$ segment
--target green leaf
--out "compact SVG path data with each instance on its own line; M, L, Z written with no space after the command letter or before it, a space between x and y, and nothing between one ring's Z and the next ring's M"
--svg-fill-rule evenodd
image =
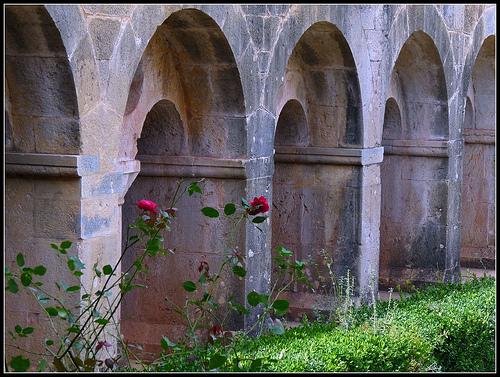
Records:
M43 359L39 361L39 365L38 372L44 372L46 368L46 363L47 363L45 359Z
M25 359L20 355L21 356L12 357L10 364L11 368L16 372L25 372L29 369L30 365L30 361L29 359Z
M32 278L30 273L25 273L21 274L21 281L23 285L24 286L26 287L30 285L32 281Z
M281 316L285 315L289 307L289 301L285 300L275 300L273 304L272 303L272 307L275 311L275 313L277 316Z
M293 252L287 250L283 247L280 245L278 248L277 252L283 256L289 256L293 255Z
M260 296L257 292L253 291L247 295L247 300L249 304L253 307L256 307L260 302L259 296Z
M94 265L94 270L97 276L97 277L101 277L101 271L97 269L98 262L97 261Z
M261 223L265 221L268 217L266 216L260 216L256 217L252 219L252 223Z
M234 309L239 311L247 315L251 313L244 307L240 305L236 305L235 307L234 305Z
M265 305L266 307L266 309L269 305L269 297L270 296L266 295L259 294L259 301Z
M206 282L207 278L207 276L206 272L204 273L200 276L200 277L198 281L200 285L202 285Z
M161 344L162 348L167 351L169 347L173 347L177 345L176 344L170 341L167 337L163 336L162 335Z
M49 339L45 339L45 342L47 346L49 346L55 343L54 342L54 341Z
M68 331L70 333L74 333L78 334L80 333L80 329L76 326L74 325L72 326L65 331Z
M17 293L19 290L19 288L16 281L12 278L10 279L9 279L7 283L7 287L4 289L13 293Z
M39 276L43 276L47 270L46 267L40 265L34 268L33 271L34 274Z
M22 333L26 335L29 334L33 333L34 329L33 327L26 327L28 328L24 328L22 331Z
M68 249L72 244L72 242L70 241L65 241L61 243L61 248L64 249Z
M49 298L42 295L37 295L37 298L40 303L46 303L50 300Z
M81 286L71 286L67 288L66 291L68 292L72 292L77 291L81 289Z
M211 296L208 292L204 291L203 294L203 299L200 301L203 302L209 300Z
M95 320L94 322L99 324L104 325L108 324L110 321L106 319L102 318Z
M205 207L201 209L201 212L206 216L212 218L216 218L219 216L219 212L215 209L211 207Z
M22 327L20 325L16 325L14 329L18 334L22 332Z
M258 358L258 359L253 360L250 366L250 369L248 369L252 372L255 372L261 369L262 367L262 358Z
M52 307L46 307L45 310L48 314L49 316L53 316L54 317L58 315L58 313L57 309L56 309Z
M219 354L216 354L210 358L209 365L209 369L211 370L219 368L225 364L227 359L227 357Z
M243 268L237 265L233 267L232 270L234 274L241 277L245 277L247 273L247 271Z
M21 253L19 253L16 258L16 261L19 267L23 267L25 263L23 254Z
M182 283L183 288L187 291L190 292L192 292L196 290L196 284L194 282L190 281L185 281L187 282Z
M103 273L106 275L110 275L112 273L113 269L109 264L103 267Z
M198 192L198 193L202 194L202 190L201 189L197 184L197 182L193 182L189 185L188 189L188 193L190 197L194 192Z
M66 310L63 308L59 308L58 310L57 308L57 313L60 318L64 319L66 318L68 314Z
M224 213L228 216L229 216L235 213L236 212L236 208L235 204L231 203L228 204L227 203L224 209Z
M73 261L75 267L82 269L85 269L85 264L80 261L76 256L72 256L68 259Z

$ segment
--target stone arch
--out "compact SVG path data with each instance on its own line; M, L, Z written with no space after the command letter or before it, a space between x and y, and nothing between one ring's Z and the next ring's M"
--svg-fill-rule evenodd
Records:
M240 158L246 155L246 140L243 96L239 72L230 47L218 25L207 15L201 11L193 9L185 9L171 14L158 28L144 52L131 84L131 90L125 111L123 132L120 155L121 160L134 159L136 152L136 141L140 135L144 117L154 103L163 97L173 102L184 120L188 141L189 154L210 157L224 155L230 158ZM158 69L160 73L149 76L149 81L144 79L148 74L142 71ZM161 69L162 64L169 68Z
M447 92L447 98L451 98L454 91L455 74L454 63L455 59L451 43L446 24L436 7L432 5L403 5L399 8L388 35L388 49L389 59L387 60L392 68L395 66L396 61L399 57L402 49L410 36L416 32L423 32L428 36L434 45L438 54L434 57L441 61L445 82L445 89ZM389 92L391 76L385 78L388 85L386 87Z
M231 233L231 223L205 218L199 210L205 206L223 208L224 204L241 200L245 195L245 175L246 137L243 95L238 69L227 40L216 22L204 12L194 9L184 9L173 13L157 28L142 56L132 80L125 112L120 158L125 161L140 161L140 172L125 196L122 208L124 236L128 225L137 214L137 202L143 199L152 200L164 209L170 208L179 181L206 178L202 187L204 196L183 197L176 205L179 209L168 233L164 231L165 246L178 252L174 255L152 259L144 265L150 274L139 277L139 282L149 287L148 291L132 292L123 300L122 315L130 318L122 326L122 333L152 352L160 352L161 333L176 339L186 331L182 318L163 298L167 296L182 306L185 299L185 292L181 284L187 280L195 281L199 278L197 268L202 260L206 260L214 269L221 262L227 241L225 237ZM243 297L244 283L233 275L225 277L225 287L218 292L219 305L222 309L230 296ZM241 329L243 325L241 318L234 313L228 317L226 328ZM235 237L236 248L245 249L245 232L243 228ZM131 264L139 250L131 250L130 255L124 259L125 269ZM161 309L157 311L148 310L152 305ZM138 323L144 331L136 332Z
M50 15L44 6L22 6L6 6L5 82L7 92L6 97L8 113L6 119L8 134L6 138L8 150L15 152L61 154L78 154L80 150L80 130L78 104L72 71L60 33Z
M267 79L265 85L266 89L264 93L264 106L271 114L275 114L275 121L286 100L280 94L282 85L286 85L285 79L290 57L300 39L312 25L316 25L317 29L320 25L331 25L345 41L348 49L353 69L357 71L357 81L359 86L357 94L360 106L359 110L361 122L360 138L359 143L364 146L368 139L365 136L365 124L369 111L367 104L371 101L373 94L373 85L372 68L369 57L365 35L362 26L360 10L358 6L336 5L326 5L321 7L313 12L311 7L304 5L292 5L291 10L293 17L286 18L282 26L282 30L274 46ZM300 19L309 20L309 22L296 22Z
M473 65L466 102L463 129L464 146L463 159L462 194L462 214L460 262L462 267L475 268L495 268L495 122L495 36L490 35L483 42Z
M393 69L386 108L382 144L384 148L384 160L381 166L381 181L382 189L379 281L382 289L395 288L398 284L405 285L407 280L418 286L428 282L436 281L439 271L443 277L446 273L448 189L447 183L448 169L448 158L447 142L449 129L448 112L448 96L446 88L446 79L438 50L430 36L420 30L410 35L400 52ZM399 127L393 127L394 118L398 118Z
M359 273L360 176L361 154L356 155L362 143L362 118L360 90L356 68L351 50L345 38L335 25L322 21L314 24L307 29L298 41L288 60L287 68L278 100L281 111L276 126L273 187L272 236L272 252L280 246L292 251L295 259L307 263L314 260L322 271L326 267L323 262L324 253L333 260L333 269L337 276L346 276L348 270L352 276ZM291 314L296 321L305 313L312 315L312 306L298 304L308 299L309 288L304 285L287 290L285 294L293 297ZM317 295L312 299L321 306L326 293L316 280ZM283 131L285 127L302 137L291 138L283 144ZM272 265L274 279L278 272L278 264L274 261ZM295 124L289 118L304 119ZM310 270L308 278L315 278Z

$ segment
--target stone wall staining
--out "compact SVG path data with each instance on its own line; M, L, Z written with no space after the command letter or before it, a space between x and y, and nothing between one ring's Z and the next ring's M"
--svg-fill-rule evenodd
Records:
M384 127L382 140L385 150L384 160L381 166L382 198L380 266L380 282L384 288L402 286L410 279L417 287L427 281L436 279L437 270L446 275L445 266L447 191L447 182L448 167L446 142L448 131L448 104L443 71L438 52L429 36L421 32L413 33L403 47L396 62L389 92L391 97L386 104Z
M80 150L80 135L77 102L73 77L61 37L48 12L43 6L24 7L13 6L6 8L5 81L6 156L6 175L4 196L5 202L5 266L11 269L16 267L16 255L21 251L25 256L27 266L43 265L51 267L41 282L51 283L63 280L70 281L72 276L57 255L51 252L50 243L60 243L61 239L81 239L81 185L78 171L81 166L81 159L77 158ZM50 325L28 290L16 296L5 294L5 329L13 329L18 323L42 329ZM23 339L17 345L27 348L32 342L43 346L45 336L44 331L38 331L29 339Z
M280 101L287 100L278 119L275 140L275 171L273 179L273 233L272 252L280 245L295 253L294 258L308 264L313 260L328 277L323 261L323 249L334 261L334 271L340 277L356 265L359 230L359 167L347 162L335 161L335 157L348 147L359 145L361 132L360 102L359 85L352 55L345 39L334 25L324 22L313 24L301 37L289 59L284 83L280 96ZM304 301L303 295L307 295L311 290L305 285L297 284L286 293L295 292L292 307ZM278 276L278 265L273 261L273 279ZM320 278L309 275L314 281ZM316 288L320 285L315 281Z
M243 106L238 72L232 53L216 23L199 10L183 10L172 15L158 28L145 51L132 82L125 120L126 126L136 130L126 142L132 145L139 132L141 137L137 139L137 158L141 164L141 171L125 197L123 208L123 235L138 213L136 203L143 199L152 200L162 208L170 208L179 181L207 178L201 186L205 194L200 198L184 198L175 205L178 209L170 232L164 232L165 246L177 251L176 255L169 255L152 260L143 266L149 273L139 275L138 283L152 288L143 292L136 290L124 298L123 307L128 319L122 323L123 336L145 345L146 352L161 352L160 343L151 340L161 334L169 334L175 339L187 332L182 319L163 298L167 297L182 307L185 293L181 283L187 280L197 281L199 273L197 269L201 261L207 261L214 271L219 266L227 246L227 239L232 230L232 223L221 219L211 220L203 216L200 209L206 206L222 209L226 203L240 201L245 195L245 182L240 158L245 152ZM229 297L234 295L243 297L242 281L232 274L226 276L217 294L218 305L226 310ZM227 326L236 329L243 329L242 317L233 312L228 318ZM232 246L243 251L245 243L244 229L240 229ZM128 268L138 256L139 250L130 250L124 261L124 267Z
M19 250L28 250L28 258L34 263L57 266L49 245L68 239L74 242L73 252L88 265L113 263L119 258L127 224L137 215L136 201L147 198L168 207L177 180L205 178L204 196L178 202L178 216L171 232L165 232L167 247L179 249L179 254L156 258L140 281L149 287L126 298L119 316L124 320L122 329L128 340L156 353L162 335L174 337L185 330L162 298L167 295L182 297L181 282L195 275L201 258L216 266L224 249L230 225L201 217L201 206L221 207L226 203L263 195L271 200L270 218L257 231L252 225L241 230L235 245L246 256L247 278L225 280L219 296L222 305L233 293L242 304L250 291L268 292L274 267L271 262L272 251L280 244L294 252L296 259L321 261L322 248L334 259L336 274L353 273L358 298L371 298L371 289L393 287L409 278L416 285L447 278L456 281L461 261L464 266L495 266L494 187L495 141L495 5L476 4L414 5L276 4L228 5L130 4L57 5L6 5L5 71L6 265L13 262ZM6 295L6 329L43 324L43 314L27 300ZM296 285L284 293L292 302L291 319L297 319L325 301L324 291L309 292ZM259 313L255 310L243 320L236 315L228 324L232 329L249 328ZM41 327L31 344L40 344L50 333ZM314 287L321 287L311 269L306 272ZM123 266L130 264L136 251L132 250ZM90 277L80 282L86 288L92 284Z
M495 54L494 37L489 37L484 42L476 59L472 73L472 79L470 83L465 110L464 137L463 189L462 198L462 214L461 264L468 267L483 268L495 268L495 188L494 184L495 180L495 81L494 58Z

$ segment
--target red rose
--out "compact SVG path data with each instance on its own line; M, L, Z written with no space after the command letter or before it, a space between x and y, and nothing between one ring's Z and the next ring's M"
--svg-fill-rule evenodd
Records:
M213 326L210 330L209 328L209 333L213 333L215 336L223 334L223 330L221 326L219 325L215 325L217 326Z
M141 209L147 211L149 211L156 214L158 213L155 209L157 206L157 204L151 201L147 200L141 200L141 201L137 203L137 204L140 210Z
M249 203L249 204L252 208L253 209L248 209L248 213L251 215L256 215L260 213L264 213L268 211L269 211L269 205L266 198L263 195L259 198L255 197L254 200Z
M200 267L199 265L198 269L200 273L203 269L208 272L209 270L209 266L208 262L204 261L203 260L200 264Z

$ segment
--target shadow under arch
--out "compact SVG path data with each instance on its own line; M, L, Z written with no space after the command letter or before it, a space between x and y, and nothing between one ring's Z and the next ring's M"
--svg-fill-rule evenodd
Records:
M446 271L449 248L447 244L448 180L448 155L447 142L449 133L448 110L448 99L445 76L439 53L431 38L421 30L410 35L400 52L392 73L389 97L386 103L382 144L384 148L384 160L381 166L382 203L381 207L379 289L396 288L398 284L405 288L408 280L418 287L443 278L450 271Z
M232 224L221 219L207 219L199 210L206 206L223 209L224 204L245 198L246 184L245 167L246 147L245 110L239 72L227 40L215 21L200 10L184 9L171 14L157 29L144 52L132 81L125 113L120 158L126 161L135 159L141 163L140 172L125 196L122 208L124 238L129 224L139 212L136 203L143 199L151 200L164 210L169 208L179 181L206 178L202 188L204 195L185 196L175 205L178 209L169 231L163 231L164 248L176 250L175 254L150 259L145 265L150 274L140 276L138 283L147 285L148 289L129 292L123 301L122 316L129 319L122 324L122 334L148 352L161 353L161 334L175 340L184 335L187 329L182 317L164 300L165 296L180 305L184 305L186 293L181 284L187 280L198 281L199 276L198 267L202 260L207 261L212 269L217 269L226 248L227 237L231 234ZM216 293L220 311L225 310L230 296L236 296L238 304L243 305L244 281L229 273L225 278L223 287ZM224 325L225 329L240 330L243 326L243 317L231 312ZM233 248L245 250L245 229L240 228L234 238ZM124 259L124 267L130 266L139 250L131 250L130 256Z

